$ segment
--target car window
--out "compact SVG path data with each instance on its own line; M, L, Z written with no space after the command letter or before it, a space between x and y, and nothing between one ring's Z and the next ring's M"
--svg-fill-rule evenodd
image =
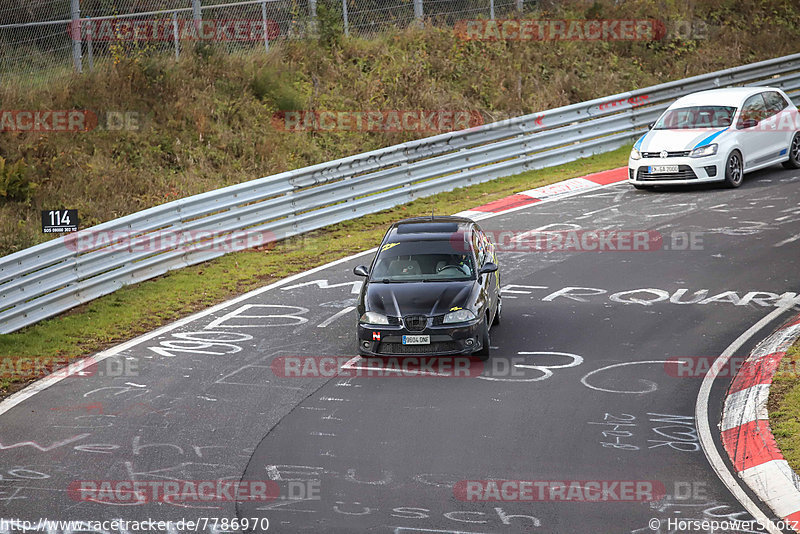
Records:
M472 233L472 237L473 247L475 251L478 265L479 268L485 263L486 255L486 247L484 239L481 232L475 228Z
M654 129L658 130L706 128L713 128L726 127L731 125L733 117L736 111L736 107L724 106L688 106L690 107L679 108L668 110L655 124Z
M440 240L390 242L383 244L378 252L370 277L372 281L399 282L441 281L452 280L468 280L473 278L475 271L470 250L464 250L463 243L459 245L455 244L455 240L448 241Z
M743 105L741 114L737 123L737 128L742 129L745 120L752 119L759 121L763 120L767 115L765 102L761 93L748 98Z
M765 99L768 116L771 116L777 114L788 106L788 104L782 96L778 92L771 91L764 93L764 99Z
M491 241L481 229L481 237L484 243L485 251L485 257L486 261L494 262L495 260L494 250L495 250L494 244Z

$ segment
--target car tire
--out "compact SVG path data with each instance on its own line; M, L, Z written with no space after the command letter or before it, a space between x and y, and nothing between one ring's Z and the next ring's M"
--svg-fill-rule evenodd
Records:
M800 169L800 132L794 134L794 136L790 145L789 152L789 160L781 163L786 169Z
M488 315L485 322L485 328L482 337L482 348L473 354L481 361L485 361L489 359L490 355L490 337L489 332L490 328Z
M743 170L743 162L741 153L737 150L734 150L728 157L725 167L724 185L729 188L736 188L742 185L744 175Z
M632 184L635 189L640 190L648 190L652 188L652 186L649 186L637 184Z
M499 325L501 322L502 304L502 300L499 296L498 299L498 303L496 312L493 320L492 325Z

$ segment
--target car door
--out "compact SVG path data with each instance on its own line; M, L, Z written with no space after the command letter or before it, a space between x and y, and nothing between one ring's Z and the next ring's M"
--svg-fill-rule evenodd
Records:
M743 104L736 126L739 143L743 153L744 167L747 170L771 158L769 154L773 143L772 132L766 131L761 123L766 117L766 104L762 92L747 98Z
M771 139L771 151L772 159L782 158L787 154L794 132L794 116L792 113L792 109L781 94L776 91L767 91L764 95L766 105L768 129Z

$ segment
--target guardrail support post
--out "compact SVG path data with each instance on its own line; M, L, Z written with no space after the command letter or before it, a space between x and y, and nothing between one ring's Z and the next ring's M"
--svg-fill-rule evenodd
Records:
M489 0L490 6L490 20L494 20L495 18L495 1L493 0Z
M175 49L175 58L178 62L180 55L179 33L178 26L178 17L177 12L172 12L173 33L173 37Z
M522 13L523 9L523 0L516 0L516 10L520 13Z
M79 0L71 0L72 42L72 51L74 67L77 73L82 73L82 61L81 57L82 51L81 30L80 9Z

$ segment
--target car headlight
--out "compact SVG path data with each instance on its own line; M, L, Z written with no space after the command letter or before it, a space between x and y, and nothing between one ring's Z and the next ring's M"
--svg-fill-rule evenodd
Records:
M368 324L381 325L388 325L389 323L388 318L384 315L376 312L372 312L368 311L360 317L359 322Z
M704 146L693 149L688 156L695 158L709 156L716 154L718 149L718 144L711 144Z
M476 317L474 313L468 310L463 309L461 310L453 311L446 314L443 321L445 323L456 323L467 322L475 319Z
M641 159L641 154L639 150L635 148L632 148L630 155L630 159L634 160L638 160Z

